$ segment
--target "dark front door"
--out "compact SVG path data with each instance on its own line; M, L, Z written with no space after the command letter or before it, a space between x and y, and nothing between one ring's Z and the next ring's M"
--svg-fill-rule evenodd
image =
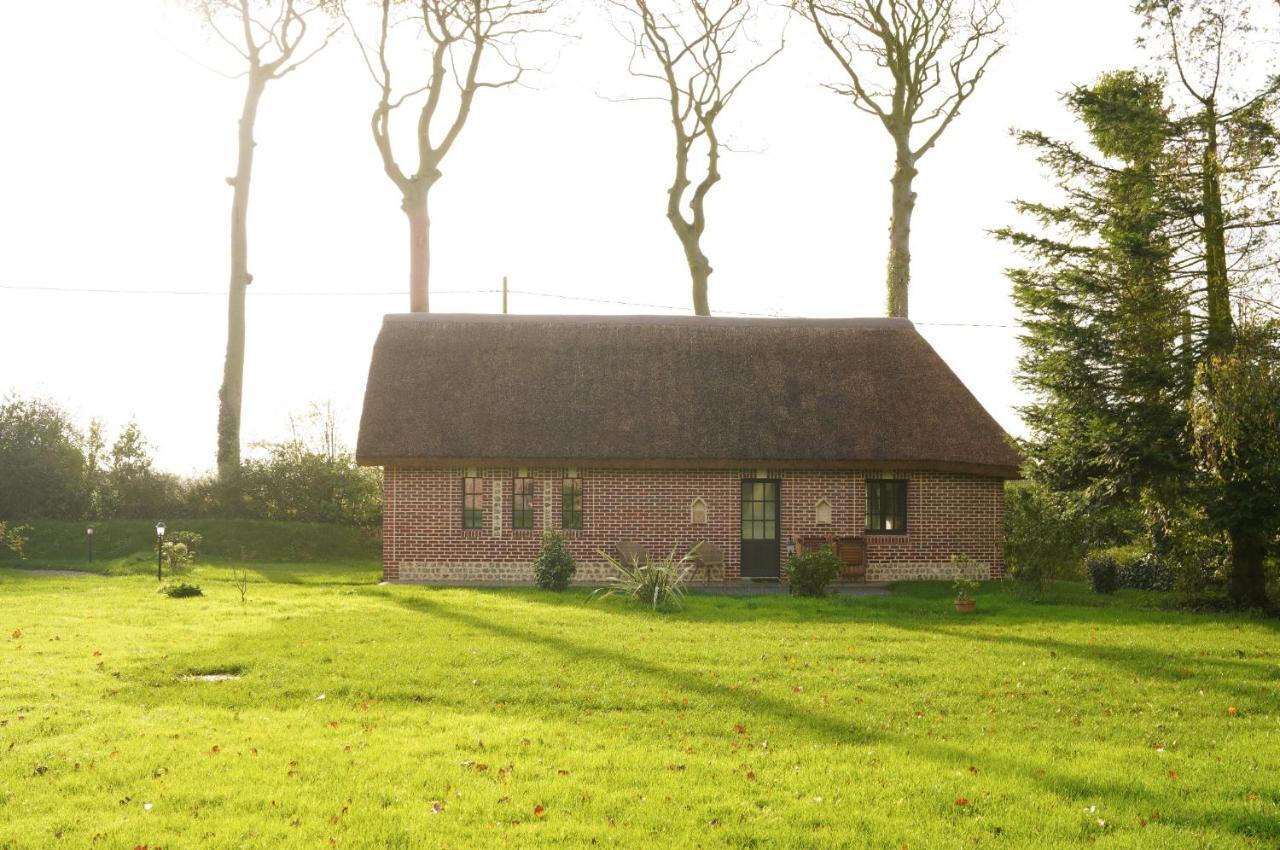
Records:
M775 480L745 479L741 481L741 558L740 575L750 578L779 578L779 524L780 516L779 493L779 482Z

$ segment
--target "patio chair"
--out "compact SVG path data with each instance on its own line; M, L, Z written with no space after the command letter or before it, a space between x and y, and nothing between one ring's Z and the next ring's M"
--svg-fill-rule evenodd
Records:
M704 540L697 543L690 551L690 558L694 561L696 568L704 571L704 583L709 584L713 568L723 567L725 560L722 550L715 544L709 541Z
M622 540L615 545L621 562L624 566L643 565L649 561L649 555L646 549L641 545L629 540Z

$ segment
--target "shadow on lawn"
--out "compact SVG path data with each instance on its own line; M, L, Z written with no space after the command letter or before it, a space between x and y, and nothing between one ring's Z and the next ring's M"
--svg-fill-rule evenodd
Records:
M356 598L389 601L409 615L437 621L447 647L433 662L442 672L457 662L455 650L466 645L468 631L492 635L534 664L546 664L541 656L556 655L565 663L611 668L636 679L650 696L675 690L695 695L709 706L778 726L802 729L817 742L850 747L847 757L832 749L833 757L857 758L857 748L888 747L953 774L972 764L1009 784L1041 789L1073 811L1092 802L1122 801L1146 812L1162 808L1165 823L1194 831L1215 827L1253 837L1280 838L1280 824L1266 821L1240 803L1181 801L1172 793L1153 792L1137 782L1071 775L1050 752L1035 760L1014 759L995 750L986 740L955 744L867 725L827 710L758 693L733 689L708 677L639 655L556 633L556 625L530 616L487 616L482 602L477 613L466 612L434 594L451 592L379 588L360 591ZM383 678L366 665L371 654L385 658L396 632L414 624L375 619L382 636L346 630L329 615L317 614L278 620L262 631L229 636L214 645L165 659L176 670L192 669L220 657L262 659L276 670L249 667L245 680L217 685L211 704L237 709L296 696L305 706L314 698L313 689L327 687L331 700L356 699L361 691L412 709L422 697L414 692L415 676ZM885 626L908 632L927 632L951 639L1011 644L1076 656L1138 675L1177 678L1177 671L1163 669L1171 657L1159 651L1104 648L1046 638L988 634L970 621L946 628L905 618L899 609L876 616L857 617L863 599L831 613L815 609L790 621L822 623L834 621ZM137 666L127 675L153 705L157 699L190 702L193 687L158 678L154 662ZM549 723L563 723L578 696L567 690L551 688L549 702L507 700L505 710L537 715ZM436 688L420 707L425 712L472 712L487 704L439 679L426 686ZM710 626L752 620L762 612L748 609L742 617L722 616L724 605L743 606L751 600L715 600L714 609L703 611L699 605L666 623L670 626ZM581 601L523 592L468 591L468 595L490 597L492 602L540 602L581 614ZM1235 677L1249 671L1253 696L1264 698L1257 664L1199 658L1195 665L1211 663ZM333 667L307 668L302 660L279 655L280 647L311 644ZM603 616L648 619L638 608L607 604L590 610ZM420 680L422 672L408 655L401 660ZM646 710L642 697L633 708Z
M634 674L700 695L713 703L725 704L749 714L766 714L779 724L803 726L816 736L831 742L856 746L885 745L928 760L949 771L959 771L979 759L984 769L1035 785L1073 805L1098 797L1140 799L1143 807L1158 807L1159 801L1126 783L1079 779L1051 769L1054 765L1017 762L985 752L979 757L969 748L861 727L821 711L797 710L797 706L765 695L736 692L679 671L668 669L624 653L594 645L586 645L524 626L517 628L502 625L480 616L452 610L427 599L390 593L388 599L417 614L451 621L501 637L507 641L531 644L550 650L578 662L611 664ZM1209 820L1244 835L1280 837L1280 824L1267 824L1267 832L1259 832L1259 820L1247 811L1218 810ZM1187 819L1188 826L1204 827L1203 819Z

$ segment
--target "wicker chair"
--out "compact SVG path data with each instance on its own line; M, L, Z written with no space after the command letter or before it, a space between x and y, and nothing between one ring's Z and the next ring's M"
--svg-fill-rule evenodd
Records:
M643 565L649 561L649 555L646 549L641 545L629 540L621 540L616 545L619 560L624 566Z
M704 571L704 583L709 584L713 569L724 566L725 558L722 550L712 542L703 540L697 543L690 551L690 557L696 565L696 569Z

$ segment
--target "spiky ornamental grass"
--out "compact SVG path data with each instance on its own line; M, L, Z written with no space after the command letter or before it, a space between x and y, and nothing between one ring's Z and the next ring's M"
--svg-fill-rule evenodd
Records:
M771 847L1228 848L1273 847L1280 841L1280 632L1272 622L1141 609L1165 597L1125 590L1101 598L1082 585L1058 586L1050 603L1032 604L983 584L976 616L956 615L947 583L901 585L887 598L727 598L690 592L680 610L661 615L614 598L583 606L587 592L379 587L376 562L358 569L292 564L250 567L253 589L242 605L231 565L192 569L207 595L175 603L156 593L154 576L53 578L0 568L0 847L376 847Z
M664 557L647 559L642 563L637 560L627 563L603 551L596 552L614 572L608 585L593 592L591 599L614 597L621 597L642 603L655 611L680 608L687 584L696 567L695 562L687 555L677 558L674 550Z

